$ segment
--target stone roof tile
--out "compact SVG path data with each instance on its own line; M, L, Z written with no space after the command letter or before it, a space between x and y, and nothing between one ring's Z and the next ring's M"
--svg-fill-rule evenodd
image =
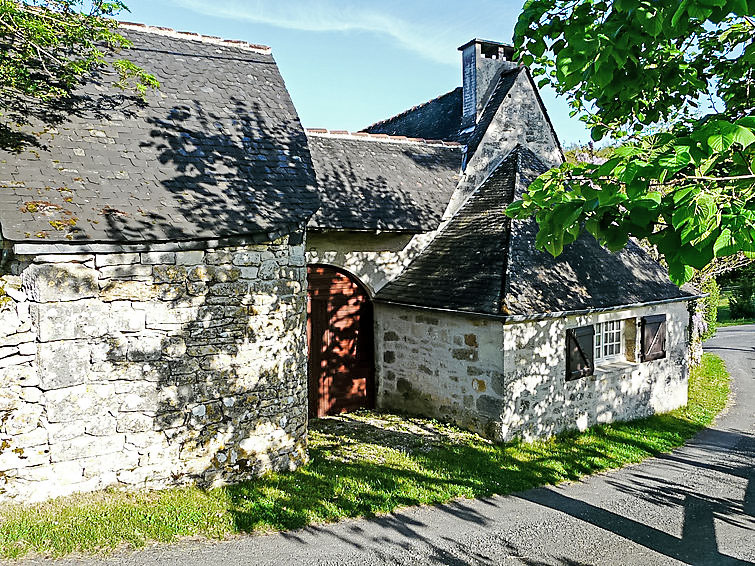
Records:
M110 242L182 240L272 232L280 227L304 224L318 206L306 136L268 48L127 24L121 31L135 44L119 57L126 57L157 76L161 90L148 94L146 103L111 86L117 78L112 70L104 69L66 101L48 107L35 100L1 117L8 130L0 147L0 194L12 191L14 199L0 199L0 232L7 241L75 241ZM17 129L13 124L25 118L29 123Z
M638 304L691 296L671 283L665 270L633 242L616 255L605 249L590 234L584 234L556 258L535 248L537 225L534 220L512 221L505 216L505 209L512 200L520 197L532 180L547 169L529 150L517 146L447 223L419 256L395 279L377 293L376 300L412 305L493 315L531 315Z
M319 130L308 130L311 155L316 173L321 205L311 220L309 226L316 229L381 230L418 232L435 230L439 224L446 206L458 182L461 163L460 146L425 140L415 141L383 135L344 135L333 132L326 134Z
M458 87L454 90L422 104L418 105L399 114L371 125L363 129L364 132L376 134L402 135L412 138L434 139L449 141L463 141L463 136L459 133L462 120L462 88Z

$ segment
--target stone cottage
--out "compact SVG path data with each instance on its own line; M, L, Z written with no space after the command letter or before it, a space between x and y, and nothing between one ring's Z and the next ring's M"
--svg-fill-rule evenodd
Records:
M30 106L5 116L0 159L0 378L0 498L38 499L113 486L160 487L190 482L213 486L270 470L291 470L306 460L307 418L374 406L443 418L497 439L546 436L562 430L674 408L686 402L688 296L670 283L663 270L634 245L613 256L586 235L556 260L534 250L534 224L507 220L502 211L541 172L563 160L559 143L529 72L513 63L510 46L475 39L462 47L463 87L358 132L303 130L270 50L266 47L125 23L122 31L135 43L128 57L157 75L162 87L145 102L109 88L115 78L103 70L61 107Z
M498 440L545 437L563 430L670 410L687 403L689 296L670 282L665 271L633 242L619 254L608 253L590 235L583 236L557 259L535 250L536 223L507 220L503 211L541 173L564 161L559 142L529 71L512 62L513 48L496 42L474 40L462 46L462 87L353 134L340 131L308 130L309 142L322 204L308 225L310 368L310 416L316 416L368 405L448 420Z
M94 78L62 108L32 108L48 116L27 116L29 123L10 130L0 156L0 224L2 247L0 330L0 498L38 499L110 486L156 486L195 481L205 485L237 479L269 469L291 469L304 462L307 419L305 226L318 204L306 137L269 48L126 24L122 31L135 44L128 57L156 75L162 86L146 103L107 87L115 78L107 73Z

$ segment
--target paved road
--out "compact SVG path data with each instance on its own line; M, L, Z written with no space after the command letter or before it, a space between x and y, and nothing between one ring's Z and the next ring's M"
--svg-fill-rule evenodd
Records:
M67 560L60 563L113 566L178 566L396 564L418 566L427 564L539 566L728 565L755 564L755 326L722 329L706 348L724 358L733 377L734 402L713 428L704 432L686 446L669 455L571 485L532 490L518 495L474 501L461 501L440 507L415 508L373 520L361 520L277 535L246 537L219 543L185 543L174 546L160 546L106 560Z

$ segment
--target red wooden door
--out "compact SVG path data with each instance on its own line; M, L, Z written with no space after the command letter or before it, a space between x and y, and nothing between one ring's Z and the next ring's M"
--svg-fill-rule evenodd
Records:
M352 411L361 408L370 408L374 406L374 372L373 317L372 304L365 290L347 274L326 266L309 266L308 272L309 411L310 417L318 417Z

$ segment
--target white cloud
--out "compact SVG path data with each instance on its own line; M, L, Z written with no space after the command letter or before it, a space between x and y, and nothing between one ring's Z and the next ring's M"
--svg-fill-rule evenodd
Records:
M374 2L364 6L352 1L348 2L329 0L223 0L210 3L205 0L172 0L179 6L204 15L268 25L283 28L315 32L341 32L358 31L375 33L389 37L405 48L435 62L458 66L457 46L472 36L459 40L460 24L472 24L469 20L465 22L433 22L433 7L438 5L434 2L397 2L381 2L379 10ZM417 11L418 6L422 8L415 18L418 22L411 21L405 16Z

